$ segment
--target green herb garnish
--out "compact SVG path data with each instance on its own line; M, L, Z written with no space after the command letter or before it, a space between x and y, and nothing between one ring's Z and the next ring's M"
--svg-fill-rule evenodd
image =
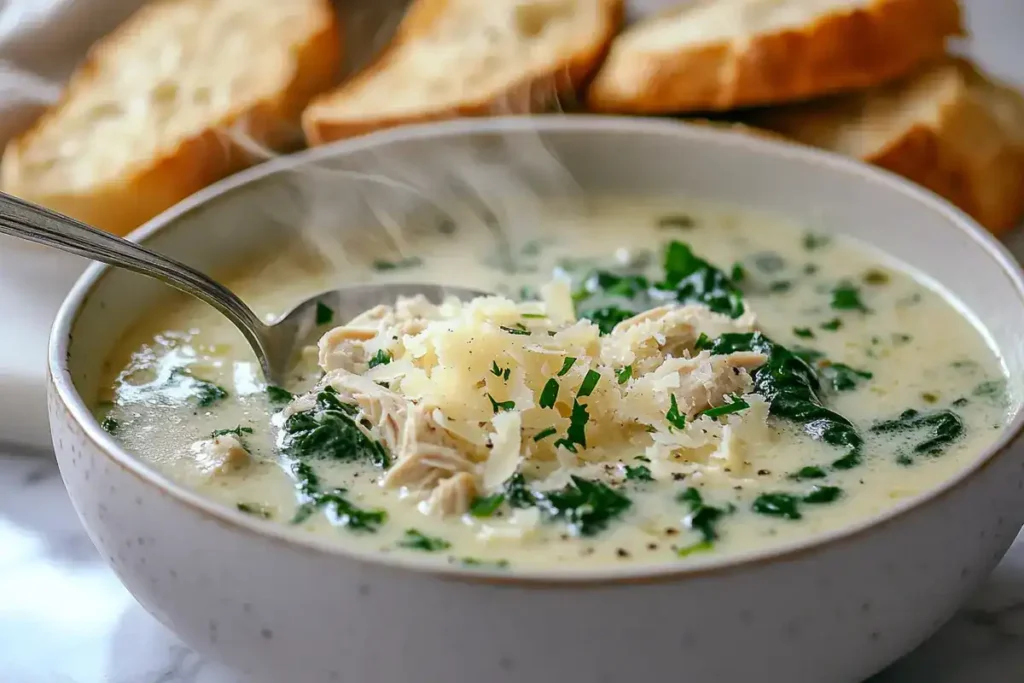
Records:
M867 313L869 309L861 301L859 289L855 286L848 282L841 282L832 291L831 308L839 310L856 310Z
M578 535L591 536L605 529L610 521L618 517L631 507L632 503L628 497L603 483L572 475L570 483L560 490L533 493L533 497L536 505L551 518L564 521L568 526L571 533Z
M507 569L510 565L509 561L505 559L500 559L493 561L489 561L471 557L466 557L461 559L461 563L466 567L479 568Z
M115 419L111 417L107 416L102 420L100 424L102 429L103 429L110 434L115 434L119 430L120 426L119 422Z
M803 502L811 504L825 504L833 502L842 496L842 489L835 486L814 486L809 493L803 496Z
M262 505L257 504L240 502L236 504L236 508L240 511L250 515L266 519L272 518L272 513L270 509Z
M684 524L689 528L699 533L701 537L701 541L695 544L677 549L677 555L686 556L699 551L709 550L718 538L717 523L723 516L734 511L732 505L724 508L708 505L704 503L702 495L698 489L690 487L678 494L676 500L685 504L689 507L689 514L684 520Z
M696 226L696 222L692 217L684 214L671 214L663 216L658 219L658 227L662 229L690 229Z
M873 374L870 372L856 369L841 363L830 363L821 367L820 372L825 379L830 381L835 391L845 391L854 389L862 380L869 380L873 378Z
M589 369L577 393L577 398L582 398L590 395L593 391L601 377L600 373Z
M539 406L542 408L552 408L556 402L559 390L559 385L556 379L552 378L549 378L544 387L541 393L539 401Z
M533 438L534 442L538 442L557 433L557 429L554 427L548 427L535 434Z
M792 520L798 520L803 517L798 508L799 498L791 494L783 493L766 493L758 496L754 501L752 507L753 511L763 515L781 517Z
M211 433L211 438L216 438L220 436L231 435L241 437L245 434L253 434L253 429L249 427L238 426L230 429L220 429L216 430Z
M427 536L415 529L406 529L403 538L397 543L400 547L427 552L437 552L450 548L451 544L442 538Z
M894 419L878 423L870 429L875 433L894 433L930 429L932 435L912 447L915 454L939 455L950 445L961 437L965 431L964 423L959 416L951 410L946 409L923 413L909 408Z
M638 465L634 466L628 465L624 466L626 480L643 481L655 481L649 468L644 465Z
M801 328L793 328L793 334L799 337L804 338L814 338L815 336L813 331L810 328L805 327Z
M734 263L730 272L730 280L734 283L741 283L745 278L746 272L741 262Z
M378 366L392 363L393 357L390 351L383 349L379 349L368 363L368 368L371 369Z
M821 329L829 331L835 331L839 330L842 326L842 320L839 318L835 318L819 325Z
M673 393L670 397L670 407L665 416L666 420L675 428L681 430L685 429L686 421L686 414L680 412L675 395Z
M745 310L742 299L742 294L724 272L694 254L687 244L673 240L666 248L664 259L665 281L656 285L659 289L675 292L677 301L702 303L715 312L727 315L734 318L739 317Z
M422 259L415 257L412 257L391 261L379 259L373 262L373 268L378 271L389 271L412 268L422 265Z
M562 367L557 374L558 378L568 373L575 363L577 359L573 357L566 357L563 362Z
M791 478L797 480L803 480L824 478L828 475L821 467L813 466L806 466L789 476Z
M500 329L510 334L517 335L529 335L530 331L526 327L520 323L517 323L514 327L504 326L499 326Z
M712 342L708 336L703 332L701 332L698 337L694 344L695 350L699 351L711 348Z
M490 393L485 394L491 404L493 412L496 414L502 411L509 411L515 409L515 402L511 400L499 402L492 397Z
M803 238L803 245L806 250L811 251L827 246L831 241L831 237L826 235L821 235L810 233L806 233Z
M505 500L505 496L502 492L488 496L476 497L471 503L469 509L469 514L474 517L482 518L492 516L501 506Z
M714 418L742 411L750 407L748 403L737 396L733 396L730 402L724 404L716 407L708 408L697 415Z
M308 463L296 462L292 468L297 480L297 488L304 502L298 506L290 524L299 524L305 521L319 509L326 509L332 523L359 532L375 532L387 519L387 513L383 510L369 510L363 509L350 502L344 495L348 492L341 487L325 492L321 492L319 478Z
M632 376L632 367L633 366L629 365L616 372L616 376L618 384L624 384L630 380Z
M586 442L585 429L586 425L589 421L589 414L585 405L579 403L579 401L574 399L573 406L570 417L570 424L567 430L565 437L556 441L555 445L564 447L571 452L575 453L577 444L586 449Z
M269 385L265 388L265 392L270 403L275 404L285 404L294 399L294 394L280 387L273 385Z

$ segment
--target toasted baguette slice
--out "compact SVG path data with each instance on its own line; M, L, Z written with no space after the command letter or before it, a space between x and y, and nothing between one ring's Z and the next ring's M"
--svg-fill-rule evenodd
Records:
M793 101L877 85L913 71L920 63L943 54L947 36L961 34L961 14L957 0L696 0L631 26L613 42L606 60L587 91L587 106L594 111L633 113L674 113L707 112Z
M375 63L333 92L316 99L302 116L308 143L314 145L404 123L494 113L527 113L538 110L578 88L596 67L622 20L622 0L414 0L388 49Z
M768 110L748 117L749 121L801 142L852 156L896 172L945 197L997 234L1017 226L1024 213L1024 96L986 77L964 59L948 58L909 77L871 91L831 98L823 101Z
M247 0L164 0L146 6L91 49L85 62L72 77L61 100L6 149L0 170L0 183L6 191L50 207L107 230L122 235L201 188L245 165L249 159L225 134L229 128L259 145L277 146L294 137L301 142L300 119L302 110L312 96L331 87L340 58L340 32L329 0L293 0L258 3Z

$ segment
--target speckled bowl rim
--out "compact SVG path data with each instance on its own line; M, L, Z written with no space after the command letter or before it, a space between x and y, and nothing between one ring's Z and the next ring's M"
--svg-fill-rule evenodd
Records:
M76 283L59 310L50 334L48 353L48 380L64 408L83 433L110 461L152 488L154 494L166 495L202 514L207 520L278 543L283 551L299 551L464 581L509 584L539 588L563 588L652 583L721 575L796 559L839 543L853 541L935 501L966 483L1011 446L1024 432L1024 412L1020 404L997 441L969 466L941 485L904 501L885 512L846 527L798 541L721 558L692 561L682 567L666 563L637 567L554 570L523 569L510 572L478 570L393 554L359 550L310 534L297 533L277 522L257 519L207 498L171 480L124 449L102 429L73 384L67 362L71 335L85 302L111 267L99 263L91 265ZM201 191L154 218L128 237L142 243L163 229L173 229L180 217L236 188L281 171L390 143L482 133L522 132L637 133L707 141L725 147L736 147L778 158L816 165L824 172L856 177L876 186L879 192L900 192L940 218L957 226L995 263L1017 292L1017 306L1024 319L1024 272L1006 248L968 216L932 193L898 176L841 156L780 140L711 126L688 124L680 121L595 115L547 116L466 119L413 125L379 132L277 158L236 174Z

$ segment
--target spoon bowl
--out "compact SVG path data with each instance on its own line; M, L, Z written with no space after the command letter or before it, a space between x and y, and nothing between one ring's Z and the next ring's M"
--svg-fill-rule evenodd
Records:
M130 241L99 230L70 217L0 191L0 233L52 247L152 277L200 299L217 309L239 329L256 354L267 382L281 385L295 355L318 327L345 321L376 305L394 303L397 298L421 295L436 303L451 295L465 300L483 293L466 288L411 284L380 284L349 286L325 292L302 302L272 322L264 322L235 294L208 276L186 265Z

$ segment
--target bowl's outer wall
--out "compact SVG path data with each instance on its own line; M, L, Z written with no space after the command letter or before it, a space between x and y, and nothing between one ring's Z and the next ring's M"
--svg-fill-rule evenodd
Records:
M908 650L938 627L998 562L1024 521L1024 452L1019 441L960 483L924 504L865 531L786 556L673 579L555 588L533 584L471 582L377 565L340 554L324 553L255 532L190 504L105 453L100 431L75 419L51 382L49 405L55 450L72 501L98 548L139 601L190 645L270 681L379 683L477 681L600 682L643 676L717 683L736 681L858 681ZM556 123L546 140L586 191L678 193L809 216L821 226L864 238L944 282L988 328L1011 369L1016 410L1022 363L1013 336L1021 334L1022 306L1016 283L994 265L994 257L956 224L958 218L884 186L891 180L828 159L771 143L665 124L585 119L570 125ZM210 195L207 205L185 214L148 241L162 251L208 270L243 258L236 245L268 238L282 216L268 219L248 187ZM68 347L68 366L78 392L90 398L97 388L96 372L125 326L156 305L161 289L126 273L110 271L81 306ZM298 163L355 151L342 162L357 169L380 160L380 148L358 152L372 141L300 155ZM447 148L438 138L401 143L394 153L427 164ZM495 145L495 136L485 133L466 139ZM272 168L242 176L257 179Z

